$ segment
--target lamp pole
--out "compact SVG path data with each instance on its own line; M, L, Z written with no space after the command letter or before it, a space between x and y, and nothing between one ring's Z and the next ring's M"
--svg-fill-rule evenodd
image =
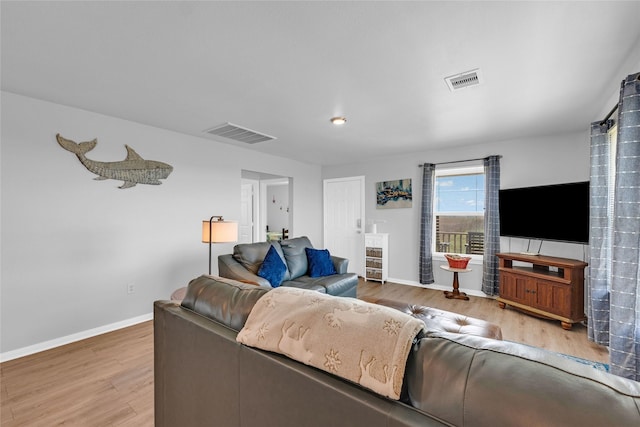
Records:
M209 273L207 274L211 275L212 267L212 244L213 240L212 231L212 224L214 220L219 221L223 221L223 217L221 216L211 216L210 220L209 221L209 236L208 240L209 246Z

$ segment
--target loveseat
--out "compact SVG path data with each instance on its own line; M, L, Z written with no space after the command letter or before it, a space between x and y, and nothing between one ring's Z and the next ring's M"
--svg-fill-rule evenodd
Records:
M218 256L218 267L220 276L241 281L250 282L269 287L284 286L313 290L337 296L355 297L358 282L357 273L348 273L348 259L330 255L335 274L316 276L310 274L308 249L314 250L314 248L307 236L302 236L281 241L261 242L235 245L233 254L226 254ZM286 266L281 283L272 283L267 279L259 275L261 268L270 249L276 253Z
M275 292L270 288L203 276L192 281L182 302L158 301L154 302L155 402L155 426L259 426L263 427L366 426L535 426L640 426L640 384L614 376L543 350L505 341L425 329L417 335L409 350L404 377L403 392L400 401L384 397L352 382L275 353L240 344L235 340L257 302Z

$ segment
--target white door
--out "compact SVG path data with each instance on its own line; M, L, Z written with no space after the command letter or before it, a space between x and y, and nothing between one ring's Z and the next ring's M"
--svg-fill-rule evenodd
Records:
M241 185L241 205L239 227L239 243L253 243L254 231L254 207L255 203L254 196L254 184L249 182L243 182Z
M365 215L364 192L364 176L353 177L324 180L324 244L331 254L349 259L349 272L354 272L363 277L364 271L364 233Z

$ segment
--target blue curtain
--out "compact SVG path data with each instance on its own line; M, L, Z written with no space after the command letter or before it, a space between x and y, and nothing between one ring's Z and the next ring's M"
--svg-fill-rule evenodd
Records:
M490 156L484 159L485 179L485 203L484 240L483 268L482 291L488 295L499 295L499 290L498 261L496 254L500 251L499 202L500 176L500 156Z
M589 288L589 338L600 339L606 332L606 325L608 316L608 336L611 372L617 375L635 380L640 380L640 72L627 77L621 84L618 118L617 145L615 152L615 179L612 187L607 176L607 188L613 188L613 209L612 222L602 220L604 195L601 185L604 168L599 167L599 139L592 126L591 184L597 187L591 191L591 200L598 203L591 211L591 228L590 273L597 278L591 277ZM610 273L606 271L610 261ZM602 257L609 261L602 262ZM609 302L606 297L607 289Z
M614 121L609 121L605 123L597 122L591 123L590 174L590 223L589 246L590 250L589 271L589 285L587 289L587 313L588 339L602 345L609 345L609 286L611 282L611 247L613 212L613 204L610 203L613 191L613 182L609 182L611 160L608 132Z
M640 380L640 260L640 73L628 76L622 83L620 101L618 109L618 130L616 156L616 177L614 199L614 214L611 295L610 352L611 371L617 375L636 380Z
M435 177L435 164L425 163L423 167L422 192L421 209L421 225L420 234L419 279L421 284L430 284L434 283L432 254L431 248L433 224L433 200Z

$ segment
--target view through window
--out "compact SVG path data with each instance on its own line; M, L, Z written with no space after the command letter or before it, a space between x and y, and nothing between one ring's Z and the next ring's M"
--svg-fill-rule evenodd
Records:
M484 169L481 165L472 167L442 170L436 170L435 183L434 216L435 231L434 252L447 253L483 255L484 246L484 216L485 182Z

